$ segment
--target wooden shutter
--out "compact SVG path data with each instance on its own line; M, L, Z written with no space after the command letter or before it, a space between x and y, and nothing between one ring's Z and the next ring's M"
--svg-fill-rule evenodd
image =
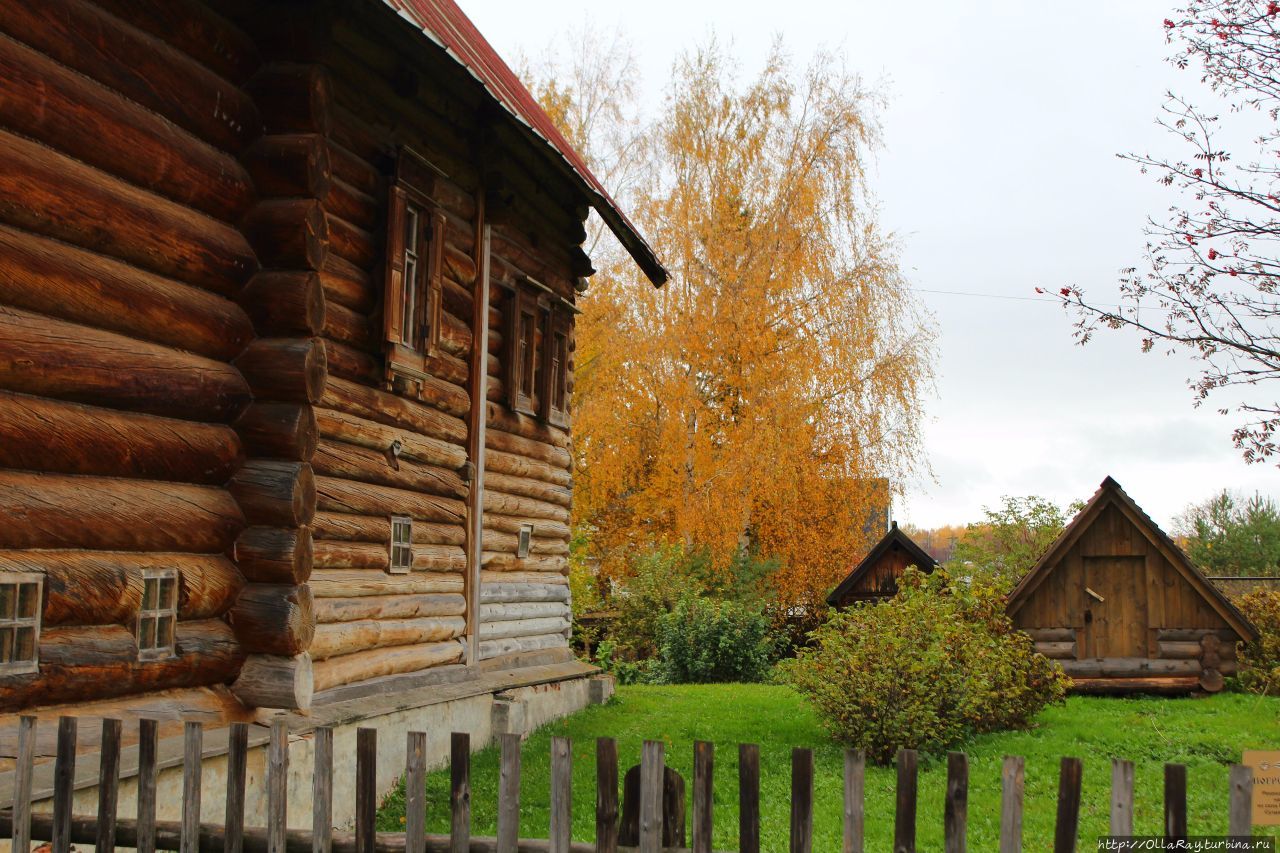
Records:
M393 185L388 191L389 205L387 224L386 267L383 309L384 317L384 340L387 344L389 362L394 359L395 348L401 339L403 327L404 281L404 227L407 203L406 195L403 189Z
M441 336L443 274L447 221L443 212L438 209L432 212L431 227L429 271L423 310L423 326L420 340L425 342L425 354L434 355L438 349Z
M513 292L509 301L507 331L507 361L508 405L512 410L524 414L535 415L533 390L527 388L527 377L535 363L535 339L537 331L536 298L523 287L519 287Z
M568 341L570 321L565 311L554 309L547 311L543 339L543 369L541 373L540 404L540 415L548 422L561 427L568 427L567 405L568 355Z

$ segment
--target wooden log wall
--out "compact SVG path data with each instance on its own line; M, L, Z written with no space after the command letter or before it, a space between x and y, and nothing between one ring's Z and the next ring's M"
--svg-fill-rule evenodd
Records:
M332 249L317 274L323 303L321 337L329 374L315 411L318 439L311 462L316 476L317 512L313 525L315 637L310 648L317 691L371 678L467 661L468 639L474 639L479 659L567 645L569 622L567 574L571 457L568 433L510 413L501 402L505 295L503 288L530 274L571 298L573 277L566 271L569 247L546 250L537 245L556 246L572 228L573 205L553 209L541 218L553 226L487 216L486 166L475 157L483 97L467 76L406 38L401 22L388 17L386 33L375 23L337 22L323 51L334 97L326 150L333 175L321 203ZM381 328L387 177L401 145L409 146L443 171L433 195L445 216L441 342L420 385L385 381ZM468 560L469 440L477 427L471 404L478 288L483 277L482 228L492 224L491 286L485 366L486 428L482 534L475 566ZM389 574L390 515L413 517L413 566L408 574ZM535 524L530 557L516 559L519 528Z
M246 152L262 132L258 108L246 86L261 63L251 41L238 28L212 11L200 16L199 29L155 26L148 4L52 0L0 7L0 571L35 572L45 579L38 673L0 677L0 709L222 683L236 676L245 650L225 620L246 582L229 555L248 522L228 483L240 477L250 435L232 428L255 394L255 380L232 365L255 338L254 317L235 301L260 265L241 223L255 206L255 182ZM141 662L134 632L146 570L178 570L176 656Z

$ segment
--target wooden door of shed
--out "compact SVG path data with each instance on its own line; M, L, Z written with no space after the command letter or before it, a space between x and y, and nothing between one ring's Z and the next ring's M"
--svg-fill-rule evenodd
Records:
M1087 556L1083 558L1085 573L1084 605L1086 616L1084 630L1084 657L1145 657L1147 640L1147 600L1145 584L1145 556Z

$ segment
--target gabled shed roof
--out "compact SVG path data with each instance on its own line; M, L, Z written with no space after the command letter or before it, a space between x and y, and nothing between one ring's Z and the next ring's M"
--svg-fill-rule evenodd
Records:
M1085 506L1067 526L1032 569L1023 576L1010 594L1006 609L1011 615L1017 611L1071 547L1107 506L1115 505L1143 534L1206 601L1243 639L1252 640L1258 638L1257 630L1231 602L1220 589L1205 577L1186 555L1134 501L1112 477L1107 476Z
M566 139L515 74L453 0L383 0L470 73L499 105L549 147L570 169L602 218L655 286L661 286L670 276L654 251L587 166L585 161Z
M827 604L834 606L854 589L864 576L868 574L889 549L896 543L912 558L915 566L926 573L931 572L936 568L937 562L900 529L895 521L886 534L851 572L827 597Z

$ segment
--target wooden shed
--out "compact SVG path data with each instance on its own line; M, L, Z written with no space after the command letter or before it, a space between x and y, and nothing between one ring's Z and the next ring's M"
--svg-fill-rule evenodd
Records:
M1184 692L1222 689L1222 675L1234 672L1237 643L1257 638L1256 630L1110 476L1009 596L1007 609L1015 625L1031 634L1039 651L1059 661L1080 692Z
M299 708L440 681L456 685L495 670L571 662L568 579L575 301L594 270L582 247L589 208L596 209L656 286L667 273L576 152L452 0L44 0L0 3L0 711L200 688L225 719L229 705Z
M831 607L842 608L860 602L875 602L891 598L898 591L898 581L906 567L912 565L929 574L937 567L936 561L905 534L894 521L886 534L840 584L828 595L827 602Z

